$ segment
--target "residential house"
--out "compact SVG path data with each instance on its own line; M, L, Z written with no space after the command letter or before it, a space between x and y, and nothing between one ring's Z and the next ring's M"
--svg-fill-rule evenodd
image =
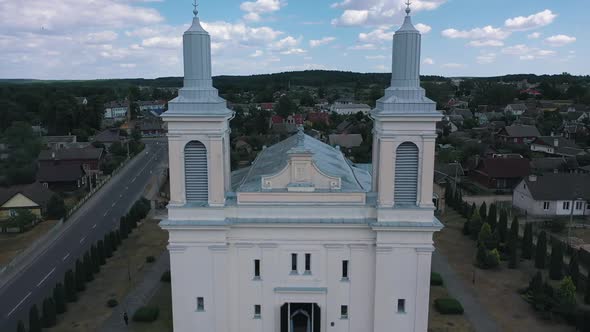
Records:
M165 111L167 102L163 100L157 100L155 101L139 101L137 102L139 109L142 114L149 113L155 116L159 116Z
M520 158L508 157L484 158L472 172L470 177L485 187L492 190L512 190L523 178L531 173L529 160L521 157Z
M41 218L45 212L47 204L54 193L39 182L30 184L13 186L9 187L0 187L0 221L10 219L8 218L18 216L19 211L27 210L39 218Z
M473 112L472 114L471 110L467 109L453 108L455 109L451 110L451 115L458 115L462 116L463 120L473 119L474 117Z
M164 123L159 119L144 119L138 123L136 126L140 131L143 137L159 137L165 135L166 131L164 127Z
M297 132L298 128L299 127L304 125L304 116L301 114L294 114L287 117L287 118L277 115L273 115L270 120L270 128L273 132L283 134L293 133Z
M578 146L572 141L560 136L540 136L533 141L530 146L531 151L544 153L548 155L560 156L573 157L580 155L585 155L586 153L583 149Z
M586 215L590 215L590 205L588 202L590 199L590 174L568 174L561 173L557 174L545 174L541 176L532 175L523 179L516 187L513 193L513 206L521 210L526 212L527 215L541 217L550 217L575 215L577 216Z
M371 109L369 105L364 104L348 103L347 104L341 103L336 103L331 106L331 107L330 111L342 115L347 115L356 114L360 112L364 114L368 114L368 113Z
M575 158L557 157L545 157L541 158L533 158L530 162L531 170L532 174L557 173L565 173L576 172L579 167L577 162Z
M508 104L504 110L505 114L511 114L518 117L520 116L527 111L527 108L525 104L521 103L517 104Z
M120 130L117 128L108 128L94 136L92 139L93 142L101 143L101 144L105 145L105 147L109 148L113 143L122 141L122 137L120 135Z
M44 136L42 137L42 141L47 148L55 150L67 148L69 144L76 143L77 141L77 136L73 135L68 135L64 136Z
M129 109L129 103L126 99L125 101L112 101L104 105L104 118L107 119L119 120L123 120L127 117L127 113Z
M339 146L343 148L351 148L358 147L362 144L363 140L362 135L358 134L333 134L329 136L329 144L333 146Z
M567 139L574 141L579 140L577 139L582 139L590 135L590 133L586 125L582 124L574 123L575 124L570 124L562 126L560 129L561 135Z
M271 112L273 111L276 104L277 103L270 102L268 103L263 103L259 104L258 109L261 110L269 112Z
M86 186L90 179L88 175L84 170L80 164L66 164L56 163L54 164L44 164L39 166L36 177L36 180L52 190L59 192L70 192L75 191Z
M446 104L447 108L468 108L468 103L467 101L463 101L459 99L455 98L451 98Z
M531 143L535 139L541 135L537 128L535 126L523 125L514 125L510 126L506 126L497 133L497 137L502 141L506 143L527 144Z
M88 104L88 99L85 97L75 97L75 99L78 105L87 106Z
M306 122L307 122L312 125L321 124L329 125L330 123L330 114L326 112L311 112L307 114L307 118Z

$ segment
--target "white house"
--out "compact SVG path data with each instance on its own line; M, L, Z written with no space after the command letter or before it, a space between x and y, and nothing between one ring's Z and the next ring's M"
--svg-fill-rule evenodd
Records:
M404 23L394 36L392 83L371 113L374 123L373 174L348 162L340 151L300 132L263 150L249 168L230 172L229 120L234 116L212 86L210 36L202 27L196 12L192 25L184 35L184 86L162 117L168 124L171 199L168 208L168 218L160 226L169 232L174 328L177 332L199 331L224 332L252 331L261 332L333 331L344 332L427 331L433 234L443 226L434 216L433 179L436 124L442 117L420 86L420 32L412 25L409 8Z
M370 106L365 104L349 103L335 103L330 107L330 111L342 115L348 115L355 114L360 112L364 114L368 114L371 109Z
M518 117L525 113L527 110L527 109L526 105L521 103L522 104L511 104L507 105L504 111L507 114L511 114Z
M574 174L560 173L556 174L551 173L540 176L532 175L522 180L513 191L513 205L532 216L543 216L547 217L560 216L568 216L572 214L576 216L583 215L590 215L590 178L590 174Z
M122 119L126 118L129 107L128 101L112 101L106 104L105 103L104 118L107 119Z

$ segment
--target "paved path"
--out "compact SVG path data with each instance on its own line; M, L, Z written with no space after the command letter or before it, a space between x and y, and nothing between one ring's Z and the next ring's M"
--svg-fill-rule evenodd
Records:
M147 142L145 151L126 166L68 219L68 226L56 240L45 248L30 255L35 257L5 284L0 287L0 331L15 331L18 319L28 322L28 314L30 307L35 303L40 310L40 305L44 298L51 295L54 285L58 282L63 282L65 270L72 268L75 262L93 243L118 226L119 217L126 213L131 206L142 194L146 185L150 180L155 171L162 171L160 167L166 160L166 145L153 140Z
M435 251L433 255L432 264L432 270L440 274L443 278L446 287L450 294L461 302L465 310L465 316L471 323L477 332L496 332L501 330L494 319L481 304L470 290L465 287L462 280L458 277L449 264L445 256L437 251Z
M160 256L155 263L150 266L143 278L142 282L126 296L124 300L115 308L111 316L104 322L99 331L104 332L118 332L129 331L125 325L123 319L124 312L127 311L129 318L129 324L133 324L132 319L133 313L141 306L146 305L162 284L160 278L165 271L170 269L169 253L166 249Z

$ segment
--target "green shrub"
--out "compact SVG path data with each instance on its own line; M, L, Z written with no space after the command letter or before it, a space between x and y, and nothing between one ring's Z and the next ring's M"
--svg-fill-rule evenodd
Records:
M132 319L136 322L151 322L155 321L158 317L159 313L159 309L158 307L148 306L143 306L138 309L134 314Z
M551 221L550 226L551 231L555 233L560 233L564 231L567 225L567 221L563 219L555 219Z
M152 263L156 261L154 260L156 260L154 256L147 256L146 258L146 262L148 263Z
M109 299L107 302L107 307L112 308L116 307L118 305L118 301L115 299Z
M171 273L169 269L162 274L160 281L161 279L161 282L170 283L171 281Z
M441 298L434 301L435 307L440 314L447 315L460 315L464 313L464 309L460 302L453 298Z
M443 286L444 282L442 277L439 273L433 272L431 272L431 276L430 283L431 286Z

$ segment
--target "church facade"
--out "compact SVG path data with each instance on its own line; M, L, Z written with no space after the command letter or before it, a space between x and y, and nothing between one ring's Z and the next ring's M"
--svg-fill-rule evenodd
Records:
M250 167L232 172L230 168L229 122L234 116L212 85L210 36L202 27L196 13L192 25L183 37L185 85L162 116L168 125L171 200L168 209L168 218L160 226L168 231L171 265L174 330L178 332L198 331L235 332L241 331L294 332L427 331L433 234L443 226L434 216L433 189L435 125L441 116L420 86L420 33L412 25L408 10L404 23L394 36L392 83L371 113L374 123L373 163L362 167L347 160L340 150L306 135L302 131L262 151Z

